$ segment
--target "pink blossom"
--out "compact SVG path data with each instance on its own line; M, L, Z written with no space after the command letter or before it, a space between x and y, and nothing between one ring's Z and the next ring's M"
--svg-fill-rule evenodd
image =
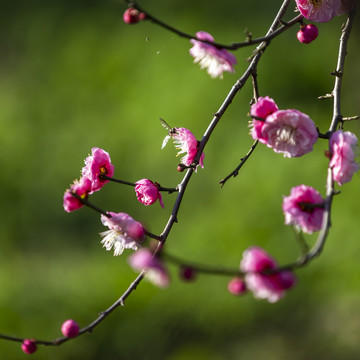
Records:
M146 19L146 14L142 12L139 12L137 9L133 8L129 8L124 12L123 17L123 21L127 24L134 24L138 23L138 22Z
M193 135L191 131L185 128L175 128L171 130L165 139L163 143L162 148L165 146L169 137L172 137L176 148L180 150L177 155L177 156L181 154L186 153L186 155L181 158L181 163L187 167L191 165L193 162L197 153L198 147L198 142L194 135ZM199 164L202 168L204 167L203 163L204 159L204 153L202 153L199 160Z
M306 24L308 25L301 26L300 30L298 31L297 36L298 39L301 43L308 44L310 43L318 37L319 32L318 27L312 24Z
M250 116L251 115L258 117L264 120L264 121L253 119L251 126L251 134L254 140L258 140L261 142L266 144L266 140L262 136L262 128L265 123L266 118L273 113L278 110L278 108L274 100L267 96L265 97L259 97L257 102L251 106Z
M276 260L271 257L266 251L259 247L251 247L244 251L242 260L240 264L240 269L244 272L246 272L245 279L246 285L253 293L256 298L265 299L272 303L276 302L285 295L286 290L287 290L294 286L296 282L296 276L290 271L285 271L270 273L261 273L262 271L274 269L278 267Z
M101 242L108 251L114 248L114 254L115 256L123 254L124 249L130 249L137 250L139 244L144 239L145 231L143 227L140 223L136 221L129 215L125 213L117 213L109 212L110 218L102 214L101 216L101 220L104 226L108 226L109 230L99 234L104 238Z
M146 277L155 285L159 287L167 287L170 282L170 278L168 272L162 262L157 257L153 255L149 249L144 248L137 251L128 258L128 262L134 270L139 271L146 270Z
M91 190L90 194L101 189L109 180L102 179L101 175L112 177L114 173L114 167L111 163L110 157L108 153L102 149L95 147L92 150L92 154L85 159L85 165L82 170L82 175L90 179L91 183Z
M160 204L163 208L164 207L162 199L162 196L157 185L154 184L151 180L147 179L142 179L136 182L135 190L137 198L141 203L147 206L153 204L155 201L159 199Z
M194 58L194 63L199 63L202 69L206 68L209 75L214 78L217 77L223 78L223 71L231 72L235 72L233 65L237 64L236 57L231 53L224 49L220 48L208 43L206 43L192 39L190 41L194 46L190 49L190 53ZM211 42L215 40L209 33L202 31L196 33L196 37L200 40L205 40Z
M65 337L72 338L77 336L79 332L79 325L74 320L70 319L68 319L62 324L61 329L62 333Z
M280 110L276 111L267 117L265 122L262 127L261 132L261 141L278 153L283 153L285 157L299 157L311 151L318 138L318 132L314 123L309 116L297 110L290 109L286 110Z
M304 185L300 185L292 188L289 196L284 196L282 207L285 217L285 224L299 226L304 233L310 234L321 229L323 217L324 209L321 207L324 202L324 200L317 190L309 186ZM315 205L319 205L319 207L313 206Z
M246 285L244 280L240 278L233 278L228 284L228 291L232 294L236 296L239 296L244 294L247 290Z
M330 146L331 158L330 162L329 167L332 168L334 180L340 185L350 181L352 178L353 174L359 170L359 164L355 162L355 155L354 151L357 145L358 138L351 132L343 132L340 130L332 134L330 141Z
M71 185L69 189L65 191L63 199L63 206L66 212L71 212L80 208L84 205L82 201L74 196L73 193L75 193L83 199L86 199L91 190L91 181L86 177L81 177L79 181L75 180L73 185Z
M298 8L301 14L307 19L311 21L318 22L327 22L331 20L334 16L340 15L347 11L347 7L343 5L341 0L295 0Z
M31 354L35 352L37 350L37 346L35 342L34 341L29 339L26 339L22 342L21 347L22 351L27 354Z

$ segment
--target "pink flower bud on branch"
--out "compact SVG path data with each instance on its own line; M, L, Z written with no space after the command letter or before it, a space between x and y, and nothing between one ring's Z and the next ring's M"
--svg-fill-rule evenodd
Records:
M31 354L35 352L37 350L37 346L35 342L34 341L29 339L26 339L22 342L21 347L22 351L27 354Z
M123 21L127 24L135 24L146 19L146 14L143 12L139 12L137 9L133 8L129 8L124 12L123 17Z
M318 27L312 24L302 25L301 27L297 34L297 38L301 43L308 44L310 43L318 37L319 32Z
M230 280L227 287L229 292L234 295L236 296L240 296L246 293L247 292L247 288L244 280L240 278L234 278Z
M135 190L137 198L140 202L146 206L150 205L159 200L161 206L164 208L164 205L162 200L162 196L159 190L159 186L158 186L148 179L141 179L135 183Z
M79 331L79 325L74 320L70 319L64 322L61 327L61 331L64 336L70 338L76 337L78 335Z

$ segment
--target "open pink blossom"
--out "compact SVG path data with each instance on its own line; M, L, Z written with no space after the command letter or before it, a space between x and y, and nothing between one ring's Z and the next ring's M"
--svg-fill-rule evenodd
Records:
M321 229L324 210L322 206L324 202L324 200L317 190L309 186L303 185L299 185L291 189L289 196L284 196L282 206L285 217L285 224L299 226L304 233L310 234Z
M91 190L91 181L86 177L81 177L79 181L77 180L74 181L74 184L71 185L70 188L65 191L63 199L63 206L66 212L71 212L80 208L84 205L82 201L74 196L73 193L75 193L83 199L86 199Z
M318 22L328 22L334 17L342 14L348 10L345 5L343 6L342 0L295 0L298 8L301 14L307 19L311 21Z
M162 148L165 146L169 138L172 137L176 148L180 150L177 155L177 156L181 154L186 153L186 155L181 158L181 163L187 167L191 165L193 162L197 153L198 147L198 142L194 135L193 135L191 131L185 128L175 128L169 131L169 135L166 136L162 146ZM199 160L199 164L203 169L204 165L203 163L204 159L204 153L202 153Z
M240 266L241 271L246 272L245 279L247 288L252 291L255 297L261 299L266 299L271 303L276 302L285 295L286 291L296 284L296 278L292 271L285 271L270 273L262 273L262 271L274 269L278 267L276 260L271 257L266 251L259 247L251 247L244 251L242 260Z
M312 24L308 24L306 25L302 25L297 33L297 38L301 43L308 44L315 40L318 37L319 31L316 25Z
M309 116L297 110L290 109L286 110L279 110L266 117L266 120L261 129L261 141L278 153L283 153L285 157L299 157L311 151L318 138L318 132L314 123Z
M330 146L331 158L330 162L329 167L332 168L334 180L340 185L350 181L352 178L353 174L359 170L359 164L355 162L355 155L354 151L357 146L358 139L353 133L349 132L344 132L340 130L334 133L333 133L330 139Z
M136 182L135 190L137 198L141 203L147 206L153 204L157 200L159 199L160 204L163 208L164 206L162 199L162 196L157 185L154 184L151 180L147 179L142 179Z
M257 102L251 106L250 114L263 119L263 121L254 119L251 124L251 134L254 140L259 140L259 142L266 144L266 140L262 136L262 128L265 123L266 118L273 113L278 110L278 107L273 99L267 96L265 97L259 97Z
M125 249L130 249L137 250L140 243L143 241L144 237L145 231L143 227L140 223L136 221L129 215L125 213L117 213L109 212L110 218L102 214L101 216L101 220L104 226L108 226L109 230L99 234L104 238L101 242L108 251L114 248L114 256L121 255Z
M159 287L166 287L170 284L170 279L168 271L160 260L152 254L150 250L146 248L142 248L131 255L128 259L129 264L133 269L137 271L141 271L145 268L147 279L151 281L155 285Z
M234 72L233 65L237 64L236 57L231 53L224 49L216 47L212 44L206 43L192 39L190 41L193 45L189 52L194 58L194 63L199 63L202 69L206 68L209 75L214 78L217 77L223 78L223 71ZM210 42L214 42L214 38L209 33L202 31L196 33L196 37L200 40L205 40Z
M92 154L85 159L85 165L82 170L82 175L90 179L91 183L91 190L90 194L101 189L109 180L102 179L101 175L112 177L114 173L114 167L111 163L110 157L108 153L102 149L95 147L92 150Z

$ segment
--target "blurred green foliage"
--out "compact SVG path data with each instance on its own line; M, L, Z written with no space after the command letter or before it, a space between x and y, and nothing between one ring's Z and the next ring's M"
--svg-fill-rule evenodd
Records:
M0 4L0 165L1 222L0 231L0 333L50 340L60 335L60 326L65 319L72 318L85 326L122 294L135 276L126 261L126 255L116 258L101 248L99 232L104 231L97 214L86 208L69 215L62 210L62 197L65 189L79 174L84 159L94 146L102 147L110 153L118 177L132 182L146 177L167 186L175 186L183 176L176 171L175 151L170 143L162 152L160 146L166 133L157 119L161 116L172 125L190 128L199 138L235 81L248 65L243 60L251 54L251 47L237 51L236 75L226 74L223 80L213 80L193 62L188 53L190 43L149 23L127 26L121 21L125 5L118 1L16 1ZM358 312L360 279L359 174L334 199L332 229L323 255L298 273L299 285L278 303L271 305L248 296L236 299L226 291L228 278L200 276L194 284L178 281L177 269L172 265L172 284L168 290L160 290L144 281L128 301L91 334L57 348L40 348L33 359L169 359L173 360L264 359L358 359L360 352L360 316ZM169 252L190 260L237 267L244 249L251 245L262 245L283 264L297 258L298 250L291 228L283 226L282 196L288 194L291 187L303 183L324 191L327 161L323 154L327 142L319 140L313 152L299 159L286 159L261 145L238 176L219 189L218 181L232 171L253 142L248 134L247 117L252 92L250 82L227 111L206 148L205 166L193 177L167 245ZM340 27L344 17L319 25L320 37L308 46L296 41L296 27L273 41L261 60L258 70L260 94L272 96L281 108L296 108L310 115L324 133L327 129L333 108L330 101L316 101L316 97L332 90ZM220 42L243 41L246 28L256 37L264 34L281 3L262 0L213 2L199 0L195 2L150 0L141 4L151 13L186 32L209 31ZM128 212L155 233L162 232L176 195L164 195L165 210L159 206L145 207L136 200L132 188L109 183L102 191L93 195L92 200L106 210ZM345 116L359 114L359 24L357 20L350 40L342 93L342 111ZM20 359L20 344L0 340L0 359ZM345 127L360 136L359 123L351 122Z

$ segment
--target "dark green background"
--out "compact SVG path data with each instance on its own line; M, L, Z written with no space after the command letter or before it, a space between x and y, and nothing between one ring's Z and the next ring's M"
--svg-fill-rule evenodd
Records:
M157 118L163 117L173 126L190 128L199 139L231 87L248 65L243 60L251 54L252 47L235 52L238 62L235 74L225 74L223 80L211 79L189 56L190 43L149 23L127 26L121 21L125 5L119 1L14 1L0 4L0 195L1 199L0 254L0 333L50 340L60 335L60 326L65 319L74 318L84 327L121 295L135 276L125 260L130 251L118 258L102 249L98 233L105 230L97 213L85 208L72 214L65 213L62 206L63 191L80 173L83 161L94 145L110 152L116 177L130 181L149 178L166 186L176 186L183 176L175 170L178 162L172 143L160 151L165 132ZM334 199L333 226L323 255L298 273L299 285L276 304L256 300L250 295L240 298L232 297L226 289L229 278L200 276L195 283L183 283L178 279L176 267L171 266L172 285L164 291L144 281L128 300L125 307L116 311L89 336L85 335L58 348L39 348L33 359L211 359L358 359L360 355L359 175L355 174L353 182L343 185L341 194ZM179 214L179 223L175 225L167 243L168 251L189 260L237 268L243 251L252 244L262 246L284 264L297 258L298 248L291 228L285 226L281 208L282 196L289 194L290 187L304 183L315 187L324 195L327 161L323 153L327 146L326 141L318 141L312 153L298 159L285 159L261 144L236 179L230 180L222 190L217 183L234 168L253 142L247 126L251 86L249 82L237 97L221 121L205 150L205 166L192 179ZM260 61L258 72L260 94L273 97L281 109L295 108L308 114L325 133L333 112L331 101L317 101L315 97L331 92L334 79L329 73L335 69L340 28L345 16L319 26L320 37L310 45L300 44L296 38L297 26L275 39ZM203 0L194 2L153 0L140 3L153 14L187 32L208 31L220 42L230 43L243 40L246 28L256 37L265 33L282 1L263 0L211 2ZM147 208L137 201L132 188L111 183L90 198L107 211L127 212L155 233L161 233L171 211L175 195L164 195L165 210L157 204ZM342 95L343 116L360 114L359 22L357 18L349 44ZM23 357L19 344L0 340L0 359L19 359ZM345 128L360 135L359 125L354 121ZM312 245L317 236L309 236ZM292 17L293 3L287 18Z

